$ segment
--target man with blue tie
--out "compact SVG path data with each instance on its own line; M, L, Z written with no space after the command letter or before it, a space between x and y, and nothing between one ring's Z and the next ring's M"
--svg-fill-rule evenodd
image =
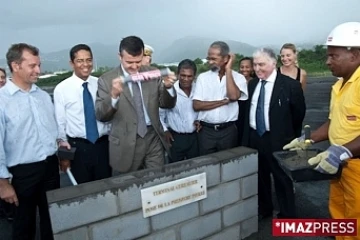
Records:
M98 83L98 79L90 75L93 68L93 56L90 47L84 44L79 44L70 49L70 64L74 71L72 76L66 79L57 85L54 91L54 100L56 119L59 131L58 141L60 146L70 149L71 147L76 148L74 158L71 162L67 159L60 159L60 166L62 171L66 171L70 167L75 179L79 183L83 183L103 179L111 176L111 169L109 164L108 137L110 124L97 121L95 115L95 102Z
M276 71L277 57L271 49L264 48L256 51L253 56L254 58L254 69L257 77L250 81L248 86L249 96L246 106L245 126L243 138L243 145L253 148L258 150L258 186L259 218L271 217L273 214L272 193L271 188L271 173L273 176L276 194L280 209L278 218L292 218L296 217L295 204L295 200L292 181L282 170L273 156L273 152L282 150L283 145L295 137L300 135L306 108L304 97L300 83Z
M38 208L40 217L40 233L41 239L53 239L51 224L46 195L46 191L55 189L60 187L58 160L56 156L57 146L56 140L58 133L55 119L54 108L49 94L37 87L36 83L40 73L40 62L39 51L36 47L23 43L11 45L6 56L9 68L12 74L12 81L8 81L6 85L0 89L0 198L15 206L12 237L14 240L35 239L36 229L36 213Z

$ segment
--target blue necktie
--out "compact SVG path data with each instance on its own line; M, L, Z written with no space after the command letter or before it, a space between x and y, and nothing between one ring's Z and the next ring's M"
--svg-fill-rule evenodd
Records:
M97 127L97 123L95 115L95 110L94 106L93 99L88 89L88 82L84 82L83 85L84 90L83 91L83 102L85 119L86 135L86 139L93 143L97 142L96 141L99 137L99 135Z
M262 136L266 131L265 119L264 110L265 89L265 87L266 81L262 79L261 84L260 92L257 104L256 113L256 130L259 136Z

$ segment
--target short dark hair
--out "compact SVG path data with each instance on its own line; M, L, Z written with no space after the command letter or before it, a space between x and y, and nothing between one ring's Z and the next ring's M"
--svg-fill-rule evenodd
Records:
M242 57L244 58L240 59L239 64L239 72L240 70L240 66L242 61L246 61L246 60L250 61L250 62L253 67L253 58L251 57ZM254 78L256 77L256 75L254 71L253 70L250 74L251 77Z
M24 50L25 51L29 51L32 55L37 56L39 56L39 49L34 46L24 43L15 43L17 44L12 44L7 53L6 56L8 66L11 72L13 72L12 66L10 65L14 62L16 62L20 65L23 60L23 58L22 58Z
M120 43L119 51L120 55L124 49L128 54L129 54L133 56L138 56L143 54L144 50L144 43L142 39L136 36L130 36L123 38Z
M244 58L240 59L239 63L240 65L242 61L246 61L247 60L251 62L252 65L253 63L253 59L250 57L242 57Z
M93 55L91 49L88 45L84 44L78 44L71 48L69 55L70 53L70 58L72 62L75 60L75 54L81 50L84 50L90 52L91 57L93 58Z
M195 62L189 59L185 59L183 60L178 64L177 73L179 73L181 69L189 69L193 70L194 75L196 75L197 69Z
M6 72L4 68L0 68L0 71L4 73L5 75L6 78Z
M220 50L220 54L223 58L224 57L228 55L229 55L230 49L227 43L226 43L222 41L217 41L213 42L210 46L210 48L219 48Z

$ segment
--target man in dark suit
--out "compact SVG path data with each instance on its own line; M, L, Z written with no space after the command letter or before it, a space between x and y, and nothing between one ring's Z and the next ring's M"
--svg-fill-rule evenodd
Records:
M248 85L249 99L246 105L245 127L244 131L243 144L244 145L258 150L258 159L259 163L258 180L259 218L271 217L273 213L273 209L271 189L271 179L270 175L272 172L277 197L280 208L279 218L292 218L296 216L295 205L295 201L292 181L283 171L272 154L276 151L281 151L283 146L295 137L300 135L306 108L303 92L300 83L276 71L276 56L272 50L267 48L258 50L254 54L254 67L257 77L250 81Z
M102 75L98 80L98 89L95 109L97 119L103 122L107 122L111 121L111 128L109 136L109 142L110 164L113 169L115 174L130 172L145 168L161 167L164 163L164 146L168 151L168 144L166 144L164 137L164 132L160 122L159 113L159 107L164 108L173 108L176 103L176 93L173 87L176 78L175 74L171 74L167 77L141 82L133 82L123 83L123 78L129 75L147 71L155 69L148 66L142 66L142 61L144 49L144 44L142 40L135 36L129 36L122 40L119 48L120 66Z

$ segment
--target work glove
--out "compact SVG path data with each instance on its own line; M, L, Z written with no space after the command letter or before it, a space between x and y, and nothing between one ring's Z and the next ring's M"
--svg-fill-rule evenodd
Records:
M322 173L332 174L336 174L338 171L340 164L344 163L345 162L349 159L353 157L352 154L346 147L337 145L331 145L327 150L308 160L309 165L316 165L315 170Z
M302 137L296 138L289 143L284 146L283 145L283 150L288 150L292 151L299 150L304 150L308 148L312 145L313 141L311 140L310 139L310 143L306 143L305 140L305 135L300 136Z

